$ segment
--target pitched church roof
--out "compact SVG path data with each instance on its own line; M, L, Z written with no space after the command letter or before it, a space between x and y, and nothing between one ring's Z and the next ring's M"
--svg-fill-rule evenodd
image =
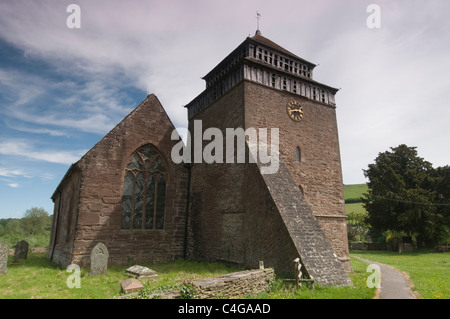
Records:
M248 38L259 43L286 54L291 56L308 64L312 67L313 67L317 66L315 64L304 59L298 56L281 46L269 39L263 36L260 30L257 30L254 36Z
M244 58L250 56L250 52L246 52L242 53L248 45L250 43L255 42L260 45L265 46L282 54L287 55L294 59L307 65L312 69L317 65L300 57L291 52L269 39L263 36L260 30L256 30L254 37L248 37L234 50L229 54L220 62L204 76L201 78L208 82L208 79L212 77L220 70L226 68L226 65L230 64L230 61L234 60L242 54Z

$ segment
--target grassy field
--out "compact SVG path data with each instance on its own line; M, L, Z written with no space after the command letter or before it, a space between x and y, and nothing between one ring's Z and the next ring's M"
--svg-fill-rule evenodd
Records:
M368 189L367 184L357 184L353 185L344 185L344 196L345 200L352 200L360 198L363 194L367 192ZM353 202L351 203L346 203L345 206L346 213L352 212L359 213L365 213L365 210L361 202Z
M363 195L362 194L366 193L368 189L367 184L354 184L352 185L344 185L344 198L347 199L355 198L359 198Z
M424 299L450 299L450 253L436 253L418 250L414 252L400 254L396 252L382 251L352 251L351 255L360 257L392 266L408 274L414 286L415 291Z
M71 273L48 261L44 253L30 253L27 260L21 260L20 265L11 265L11 257L8 263L8 273L0 276L0 299L108 299L122 295L119 282L127 278L125 271L126 267L109 267L107 274L90 277L88 269L81 269L81 288L68 288L66 282ZM243 296L243 298L262 298L285 299L289 298L310 299L369 299L374 297L374 289L366 288L366 279L369 274L366 270L367 265L353 258L352 263L355 272L350 275L355 287L317 287L313 290L305 288L297 289L284 283L281 278L276 278L266 293L254 296ZM158 272L159 277L151 282L145 287L161 291L167 287L173 288L181 285L186 281L209 277L213 277L239 270L219 263L208 263L190 262L183 260L178 260L174 262L165 264L145 265Z

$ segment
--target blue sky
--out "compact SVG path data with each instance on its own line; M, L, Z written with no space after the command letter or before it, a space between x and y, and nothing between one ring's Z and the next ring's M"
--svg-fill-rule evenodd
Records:
M150 93L156 94L176 126L183 127L187 124L186 113L183 107L204 89L202 77L256 29L256 10L261 13L260 28L263 35L309 61L318 64L314 76L317 81L340 88L336 100L344 184L365 183L362 171L378 154L402 143L418 148L419 155L437 166L449 165L450 110L447 94L450 81L450 24L446 15L450 10L450 3L444 0L420 1L367 1L361 0L281 1L208 1L204 0L182 1L76 1L31 1L0 1L0 218L20 218L30 207L42 207L52 214L53 207L50 197L67 169L118 123ZM81 29L67 28L67 5L77 3L81 9ZM367 5L377 3L381 10L381 27L373 30L367 27Z

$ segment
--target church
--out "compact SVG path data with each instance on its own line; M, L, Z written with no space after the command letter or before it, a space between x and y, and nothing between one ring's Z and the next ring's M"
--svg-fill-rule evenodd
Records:
M293 277L294 273L294 259L300 258L304 274L321 285L352 285L348 273L352 271L349 259L335 97L339 90L313 80L314 64L298 56L265 37L257 30L254 36L248 37L205 76L206 89L186 105L190 133L194 132L198 123L204 135L211 128L226 135L227 129L258 130L266 129L278 133L271 137L271 146L276 142L276 149L266 148L277 160L273 170L264 172L268 163L252 157L254 145L246 134L242 149L238 150L238 142L215 149L215 154L225 154L229 149L245 154L245 160L225 161L212 161L204 158L181 161L173 159L174 149L180 150L180 138L173 138L174 126L157 97L151 94L68 170L51 197L54 203L53 224L48 253L49 259L63 266L76 263L81 267L89 267L91 249L101 241L109 250L108 265L127 265L169 262L179 258L191 260L216 261L257 269L260 261L280 275ZM187 140L187 147L199 142L204 150L210 141L194 137ZM261 134L256 142L260 144L263 140Z

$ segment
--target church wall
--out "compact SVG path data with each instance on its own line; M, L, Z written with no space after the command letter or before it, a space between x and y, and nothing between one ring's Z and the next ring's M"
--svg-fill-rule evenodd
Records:
M317 101L313 101L288 92L273 89L245 80L245 103L246 107L245 120L245 127L279 128L280 156L286 164L298 186L303 192L306 200L330 241L337 254L347 270L351 270L348 253L347 235L345 217L345 209L337 125L335 108ZM294 99L299 101L303 107L303 118L298 122L291 120L288 116L286 108L287 103ZM300 163L296 161L296 147L300 147L301 159Z
M297 251L256 165L257 164L247 163L200 164L194 163L192 167L188 231L189 237L188 243L189 258L199 260L222 261L234 264L245 265L252 268L259 268L259 260L264 262L265 267L273 267L277 274L293 275L293 261L298 255ZM244 95L245 83L241 82L217 101L196 115L190 122L190 133L194 132L193 120L202 120L203 131L210 126L220 128L224 133L226 128L244 127ZM203 148L212 141L203 141Z
M211 163L194 163L192 167L190 196L189 225L189 259L222 260L234 263L243 263L243 236L242 219L245 212L243 193L245 164ZM195 116L189 123L189 131L194 134L193 120L202 120L203 131L209 127L216 127L225 132L225 128L243 127L243 86L239 84L210 106ZM204 147L212 141L204 141ZM225 161L225 149L223 162Z
M187 173L183 165L176 165L167 157L176 141L170 141L173 126L155 96L150 94L142 103L98 143L78 162L82 172L78 216L78 225L75 240L72 262L84 267L89 266L91 249L99 242L104 243L109 251L109 265L130 264L140 262L163 262L170 261L183 256L184 250L186 204L187 196ZM137 230L121 229L122 198L125 169L129 162L132 155L140 146L151 143L159 149L168 167L165 219L164 230Z
M68 266L71 262L77 222L77 214L79 199L79 193L81 178L81 172L76 168L72 167L71 174L65 182L55 194L53 198L54 203L53 222L52 232L50 238L50 242L47 254L48 258L64 266Z

